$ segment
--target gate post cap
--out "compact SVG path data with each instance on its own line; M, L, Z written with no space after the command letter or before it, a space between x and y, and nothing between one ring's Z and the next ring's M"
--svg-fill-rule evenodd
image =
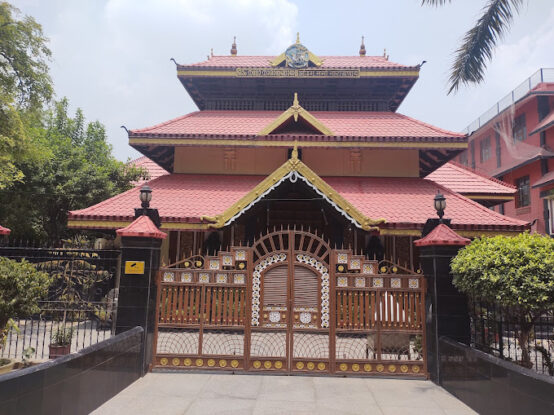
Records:
M441 223L432 230L428 235L423 238L414 241L414 245L418 247L429 246L434 246L438 245L443 246L463 246L467 245L471 242L470 239L461 236L449 227L446 225Z
M167 234L159 230L149 217L145 215L140 216L129 225L127 227L116 230L117 235L123 237L140 237L158 239L165 239L167 236Z

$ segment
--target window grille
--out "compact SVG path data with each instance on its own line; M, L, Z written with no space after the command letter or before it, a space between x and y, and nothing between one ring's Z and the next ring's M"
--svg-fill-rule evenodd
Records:
M526 123L525 114L522 114L514 119L513 124L513 138L514 142L520 141L524 141L527 137Z
M498 131L495 133L495 137L496 157L496 162L497 168L501 167L501 146L500 133Z
M480 141L480 162L482 163L486 161L490 158L490 137L486 137Z
M525 176L518 179L516 181L517 192L516 197L516 208L525 207L530 205L530 185L529 176Z

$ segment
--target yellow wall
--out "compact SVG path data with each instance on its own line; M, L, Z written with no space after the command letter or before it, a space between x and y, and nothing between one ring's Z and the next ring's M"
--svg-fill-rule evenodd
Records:
M419 176L419 155L417 150L363 149L355 151L347 149L317 148L303 148L302 153L302 158L305 163L320 176L415 177ZM175 147L174 173L268 175L286 161L287 150L283 148L213 148Z

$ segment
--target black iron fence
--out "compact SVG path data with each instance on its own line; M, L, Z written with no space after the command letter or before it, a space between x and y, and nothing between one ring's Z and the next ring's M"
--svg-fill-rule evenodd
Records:
M71 248L39 247L31 244L24 246L3 243L0 247L0 256L16 260L24 259L34 264L36 268L49 274L52 278L52 283L49 289L47 298L39 302L40 311L32 315L18 315L12 317L16 326L9 334L5 345L0 350L0 357L37 360L48 359L52 354L49 345L62 342L67 344L66 351L57 353L75 352L111 337L114 331L117 311L118 277L120 256L120 250L102 250Z
M547 311L539 317L533 324L526 343L530 361L525 362L524 355L520 342L523 325L518 321L515 310L510 310L497 305L479 301L470 301L471 335L472 346L487 353L492 354L505 360L512 361L531 368L540 373L554 376L554 310Z
M45 301L39 303L40 312L32 316L20 317L14 320L16 326L9 334L5 345L0 351L0 357L17 359L44 360L62 353L55 349L51 350L50 345L56 344L61 338L67 341L67 352L74 352L107 339L111 337L114 331L116 303L115 298L111 297L99 302L89 302L78 304L69 304L62 301Z

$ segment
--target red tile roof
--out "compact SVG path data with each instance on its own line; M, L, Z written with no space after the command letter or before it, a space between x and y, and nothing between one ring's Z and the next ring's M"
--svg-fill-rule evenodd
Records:
M553 111L547 116L536 126L534 130L530 132L530 135L536 134L546 130L553 126L554 126L554 111Z
M407 66L392 62L381 56L318 56L323 62L319 68L327 69L332 68L388 69L397 70L419 70L419 65ZM230 68L247 67L272 68L271 63L277 56L244 56L238 55L236 56L211 56L208 60L198 63L183 65L178 65L178 69L193 68Z
M143 237L159 239L165 239L167 236L167 234L159 230L151 220L148 216L143 215L139 217L126 227L121 229L116 230L117 235L124 237Z
M414 241L414 244L419 247L440 245L445 246L460 246L467 245L471 242L470 239L465 238L459 235L454 231L446 225L441 223L432 230L428 235L421 239Z
M533 189L534 188L539 187L543 187L552 184L554 184L554 171L550 171L538 180L532 184Z
M149 174L149 179L142 179L134 183L137 186L141 185L149 181L157 178L163 175L169 174L167 171L149 158L145 156L143 156L131 161L127 164L132 164L136 166L136 167L140 167L146 170Z
M508 151L513 158L510 162L505 164L501 167L491 172L491 175L497 177L516 169L543 158L554 158L554 152L548 148L540 147L525 143L520 142L516 144L508 146Z
M151 127L133 130L129 131L129 137L215 137L221 139L229 136L254 137L265 127L283 113L279 111L225 111L205 110L188 114ZM399 138L456 139L465 139L465 135L445 130L395 112L380 112L312 111L311 114L326 126L337 136L344 137ZM330 139L325 136L313 136L318 139Z
M11 232L12 231L8 228L4 227L0 225L0 235L9 235Z
M444 186L456 192L463 194L503 195L512 196L517 192L516 187L496 179L477 172L452 161L445 164L427 176L426 178Z
M490 230L523 230L526 223L522 221L501 215L429 180L417 178L335 177L322 178L369 219L385 218L387 222L386 228L421 229L428 218L436 216L432 201L437 189L440 189L447 199L446 217L451 218L455 229ZM178 222L201 223L201 216L214 216L222 213L264 179L262 176L169 174L158 178L147 183L153 189L151 207L159 209L162 222ZM132 220L134 208L139 206L139 186L98 204L85 209L70 212L70 220Z

